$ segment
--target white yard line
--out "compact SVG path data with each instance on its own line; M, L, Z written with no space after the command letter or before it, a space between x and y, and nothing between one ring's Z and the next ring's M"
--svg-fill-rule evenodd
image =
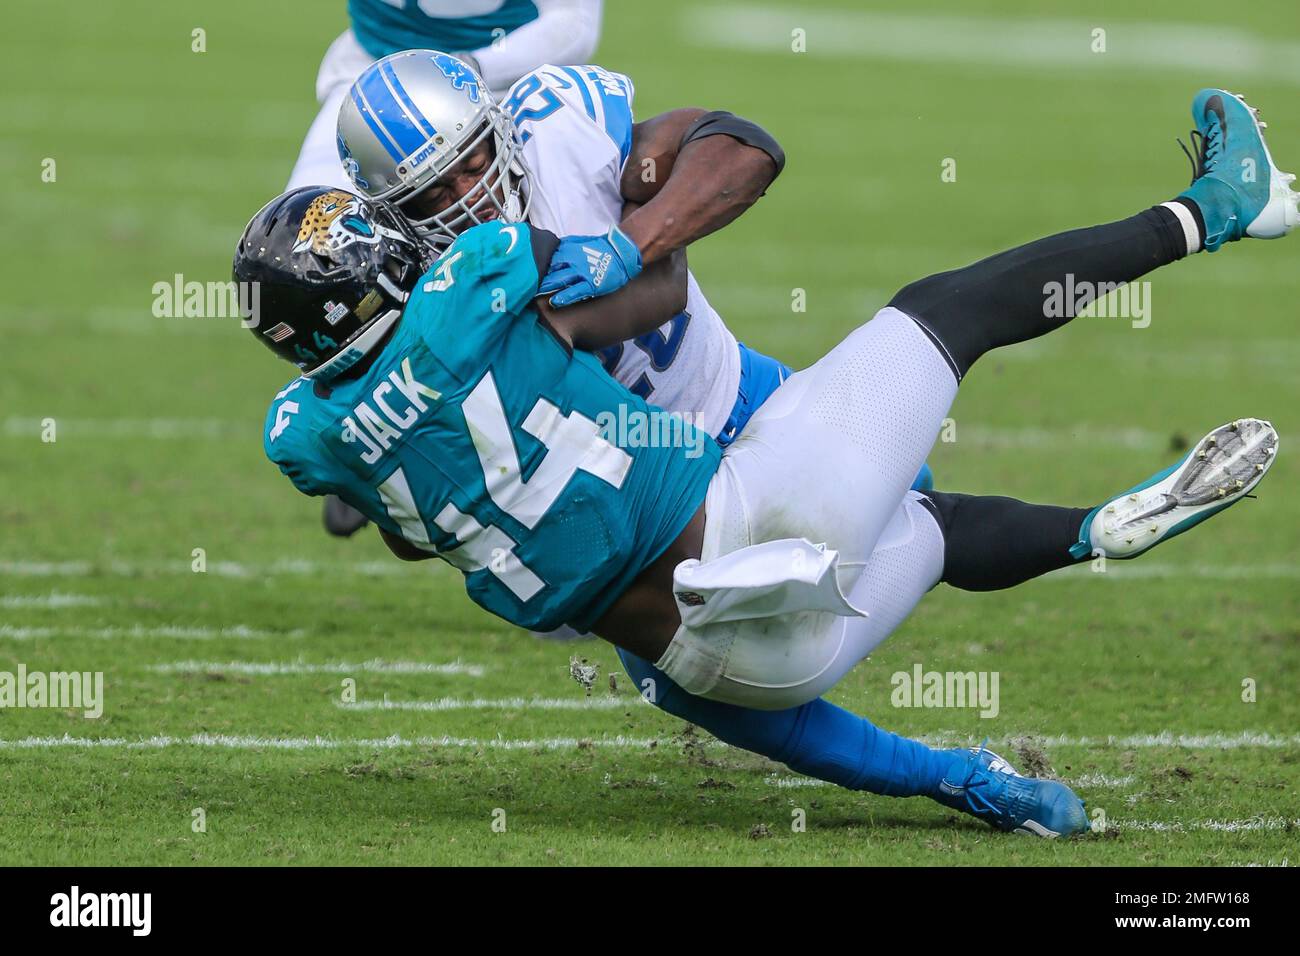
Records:
M1030 733L1015 733L1001 734L994 738L990 748L1001 752L1006 743L1024 739L1041 748L1062 747L1099 747L1124 749L1179 748L1199 750L1274 749L1300 747L1300 734L1278 735L1262 732L1246 731L1235 733L1204 733L1200 734L1178 733L1167 730L1152 734L1092 736L1050 735ZM972 737L943 732L935 735L924 735L919 738L933 746L956 746L969 745Z
M97 606L105 603L103 598L89 595L63 593L55 591L42 595L10 595L0 596L0 608L9 609L26 609L30 608L51 609L61 609L79 607Z
M369 700L347 703L339 701L334 704L339 709L353 711L401 711L434 712L469 710L573 711L625 709L645 700L639 695L624 697L534 698L513 697L509 698L442 698L434 700Z
M556 737L532 739L466 738L447 736L404 737L400 735L376 738L278 737L246 735L196 734L182 737L163 735L135 739L74 737L66 734L60 737L30 737L0 741L0 750L85 749L125 749L144 750L183 747L254 751L267 750L296 751L327 750L391 750L421 748L484 749L512 751L523 750L572 750L577 749L646 750L671 744L670 739L618 736L595 738ZM1233 820L1138 821L1115 820L1108 824L1120 830L1177 833L1195 831L1229 832L1278 831L1300 827L1300 820L1275 816ZM786 788L830 786L823 781L807 778L769 775L765 781L770 785Z
M217 628L180 626L144 626L91 628L51 626L25 627L9 625L0 625L0 639L17 640L35 640L62 637L104 639L108 640L127 638L169 638L185 640L292 638L301 636L304 632L300 629L288 632L272 632L240 625Z
M1108 824L1122 830L1161 832L1181 832L1194 831L1237 832L1286 830L1300 828L1300 819L1277 817L1260 817L1235 820L1145 821L1114 821Z
M380 738L282 737L255 735L229 735L196 734L184 736L159 735L136 739L74 737L70 735L0 740L0 748L33 749L64 747L152 748L156 749L191 746L237 749L281 749L285 750L375 748L395 749L417 747L492 748L510 750L549 749L574 749L587 746L632 750L674 745L674 738L637 738L620 735L597 738L561 737L522 739L433 736L404 737L396 734ZM1081 746L1126 748L1181 747L1192 749L1224 749L1300 747L1300 735L1280 736L1258 733L1194 735L1166 733L1120 737L1034 738L1044 746ZM936 746L969 743L971 738L926 734L919 739ZM781 781L801 779L776 777L768 777L775 786L817 786ZM710 747L721 748L727 746L711 738L699 742Z
M536 750L564 750L590 747L620 749L645 749L666 743L663 739L619 736L599 738L545 738L537 739L461 738L446 736L421 736L408 738L397 735L379 738L275 737L240 735L195 734L179 737L164 735L132 739L121 738L33 737L0 741L0 749L91 748L164 749L184 746L244 750L383 749L434 747L469 749Z
M691 7L681 23L684 41L702 47L789 56L796 64L801 57L831 57L860 60L974 64L987 67L1042 71L1094 71L1099 74L1134 71L1203 72L1205 63L1232 63L1235 72L1300 84L1300 43L1262 36L1225 26L1167 22L1138 22L1101 15L1088 20L1030 17L920 15L866 10L827 9L800 5L702 4ZM804 30L806 53L792 53L793 30ZM1105 52L1094 52L1094 30L1105 29Z
M1169 446L1169 432L1132 427L1118 428L1099 423L1067 423L1051 426L1006 426L969 423L959 419L956 423L956 443L959 448L965 445L986 449L1047 450L1083 447L1108 447L1136 450L1161 449ZM223 439L234 436L246 436L256 430L258 423L250 421L195 418L117 419L66 418L54 415L59 441L66 436L90 439L137 440ZM39 440L44 427L40 418L10 416L0 428L0 437Z
M195 673L226 672L254 676L272 676L318 674L348 674L359 672L401 673L405 674L424 673L452 674L480 677L486 672L484 666L460 662L438 663L411 661L386 661L377 659L357 662L308 663L300 661L278 662L222 661L201 661L193 660L151 665L149 669L158 673Z
M1075 778L1067 778L1066 782L1072 786L1084 788L1125 788L1133 785L1137 779L1135 775L1112 776L1101 773L1088 773Z
M1104 571L1093 571L1090 562L1058 570L1043 576L1038 580L1057 581L1106 580L1114 582L1121 581L1180 579L1189 579L1213 581L1227 581L1292 580L1300 578L1300 565L1277 562L1257 564L1181 564L1170 562L1145 561L1140 558L1133 561L1107 561Z
M1053 427L1025 426L1020 427L968 424L957 418L955 422L955 449L970 447L982 449L1039 450L1103 447L1131 450L1156 450L1168 448L1170 440L1170 433L1132 427L1118 428L1092 423L1067 424Z
M780 788L810 788L833 786L829 782L815 778L795 776L781 776L773 774L764 779L766 784Z
M208 561L205 573L216 577L244 579L283 576L315 576L327 574L356 575L375 577L427 575L447 567L441 562L424 562L425 567L395 560L348 562L319 562L293 558L286 558L270 562ZM0 576L43 578L79 578L107 576L136 577L161 574L195 574L190 557L186 556L183 560L168 562L135 562L107 559L95 562L79 560L61 561L22 559L0 559Z
M254 421L196 418L90 419L49 415L54 422L56 439L63 440L67 437L135 440L140 439L170 440L183 439L215 439L242 436L257 432L258 422ZM36 417L8 416L0 429L0 434L12 438L40 438L45 429L44 419Z
M1078 580L1095 579L1118 580L1191 578L1224 581L1275 579L1292 580L1300 578L1300 564L1282 562L1197 564L1139 560L1108 562L1105 573L1092 572L1087 564L1060 570L1045 576L1045 580ZM351 575L371 577L413 577L452 573L449 566L439 561L415 563L393 560L323 562L292 558L266 562L208 561L206 574L224 578L246 579L251 578ZM55 561L13 558L0 560L0 577L49 578L82 578L108 576L133 577L166 574L195 574L187 557L173 562L133 562L108 559L101 561Z

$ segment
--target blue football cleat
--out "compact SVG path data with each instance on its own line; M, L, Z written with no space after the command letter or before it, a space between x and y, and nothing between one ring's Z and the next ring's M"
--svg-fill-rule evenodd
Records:
M1083 803L1068 786L1058 781L1028 778L1018 774L1003 758L981 747L958 751L959 761L943 780L935 797L943 805L975 816L1002 831L1030 834L1046 838L1079 834L1090 829Z
M1261 134L1266 125L1258 120L1258 111L1250 107L1242 97L1219 89L1204 89L1193 99L1192 114L1197 127L1190 135L1195 153L1183 147L1193 164L1193 184L1179 196L1192 199L1201 210L1206 226L1205 250L1213 253L1224 243L1249 237L1269 239L1283 236L1300 222L1299 195L1290 188L1296 176L1277 169Z
M1092 510L1083 521L1078 542L1070 550L1076 560L1100 553L1109 558L1131 559L1245 498L1274 463L1279 439L1276 431L1269 422L1249 417L1221 426L1204 437L1183 460Z

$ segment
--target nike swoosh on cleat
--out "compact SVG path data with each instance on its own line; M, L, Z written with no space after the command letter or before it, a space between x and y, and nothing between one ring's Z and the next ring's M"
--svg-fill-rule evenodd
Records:
M1219 122L1220 126L1226 130L1226 116L1221 96L1215 94L1207 100L1203 110L1203 115L1207 118L1211 113L1215 115Z

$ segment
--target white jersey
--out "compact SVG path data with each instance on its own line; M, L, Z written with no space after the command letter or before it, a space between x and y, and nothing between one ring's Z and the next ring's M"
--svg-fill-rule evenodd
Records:
M516 82L503 104L518 126L534 192L528 221L561 236L602 234L622 219L621 177L631 149L633 85L628 77L593 66L543 66ZM738 343L690 275L686 310L655 331L602 351L601 357L610 373L633 392L666 410L684 413L702 430L716 437L735 406L741 373Z

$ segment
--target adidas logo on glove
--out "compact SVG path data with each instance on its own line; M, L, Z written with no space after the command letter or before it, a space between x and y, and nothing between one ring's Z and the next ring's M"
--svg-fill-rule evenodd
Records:
M605 277L612 259L612 255L608 253L602 254L597 250L584 246L583 250L586 255L589 266L592 271L592 282L595 287L600 287Z

